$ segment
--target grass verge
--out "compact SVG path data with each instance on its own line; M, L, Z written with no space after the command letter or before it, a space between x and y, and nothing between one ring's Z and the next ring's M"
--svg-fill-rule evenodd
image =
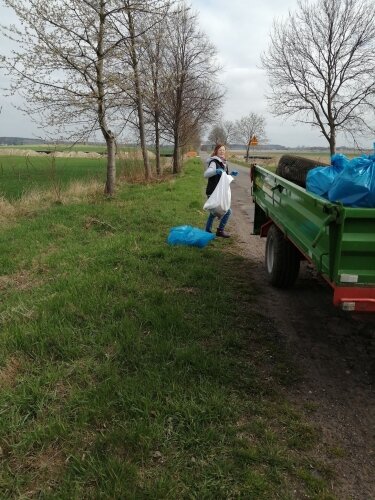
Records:
M227 251L231 243L217 239L206 249L167 246L166 239L170 227L183 224L203 225L203 181L200 160L190 160L180 178L152 185L126 185L111 202L97 196L85 202L57 206L19 218L15 224L2 230L0 245L0 289L3 295L0 304L0 489L3 498L264 498L330 498L327 485L329 471L313 457L320 436L286 400L283 389L298 377L279 340L273 324L260 315L246 260Z

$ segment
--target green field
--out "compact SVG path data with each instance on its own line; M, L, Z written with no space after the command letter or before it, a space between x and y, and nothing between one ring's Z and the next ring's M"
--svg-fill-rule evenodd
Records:
M160 149L160 155L163 156L169 156L169 157L173 156L173 147L171 146L161 146ZM155 148L153 147L151 147L148 149L154 153L155 153Z
M77 181L86 182L90 180L96 180L104 185L106 178L106 158L55 158L44 156L19 157L15 156L0 156L0 196L11 200L18 199L28 192L49 190L60 191L66 188L68 184ZM117 160L116 164L118 177L129 179L136 178L143 178L143 162L138 159L129 159ZM150 160L151 168L155 168L155 160Z
M2 149L16 149L38 151L46 152L49 151L53 151L62 152L71 151L92 152L105 153L107 148L105 144L101 145L83 144L67 145L69 144L23 144L21 145L0 145L0 155ZM164 154L171 155L173 152L173 146L161 146L160 151L162 155ZM119 148L120 151L124 151L131 152L139 150L139 148L134 146L130 146L120 145ZM149 147L148 150L155 152L155 147Z
M257 291L252 287L250 262L236 253L230 241L214 240L207 248L171 247L165 242L171 226L186 224L203 227L206 215L202 210L204 187L200 160L190 160L180 176L152 184L123 184L113 199L95 196L91 200L34 209L1 229L0 248L0 451L0 498L123 499L237 498L256 499L297 498L332 499L330 492L331 473L324 463L325 446L321 433L307 422L311 407L302 412L287 400L285 389L300 377L280 339L275 325L260 312Z
M105 181L106 167L106 158L100 159L76 158L58 158L54 159L47 157L20 157L12 156L4 157L0 156L0 196L10 199L18 198L24 193L33 190L41 190L50 189L54 187L59 189L74 181L94 179Z

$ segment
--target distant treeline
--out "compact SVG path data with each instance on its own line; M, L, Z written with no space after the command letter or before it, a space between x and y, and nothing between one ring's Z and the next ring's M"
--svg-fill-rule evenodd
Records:
M47 142L37 139L33 139L17 137L0 137L0 145L16 145L37 144L44 144Z
M32 145L43 144L45 145L64 144L68 145L72 143L63 140L55 141L48 141L41 139L32 138L16 137L0 137L0 145ZM84 144L91 145L105 145L105 142L87 142Z

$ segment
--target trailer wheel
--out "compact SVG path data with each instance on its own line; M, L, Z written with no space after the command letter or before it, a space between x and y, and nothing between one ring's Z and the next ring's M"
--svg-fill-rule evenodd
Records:
M276 174L288 180L289 180L302 187L306 187L306 178L308 171L318 166L329 166L327 163L321 162L307 158L297 156L289 155L284 155L280 157L276 171Z
M300 253L290 241L286 239L283 233L273 224L269 229L267 236L265 256L265 264L266 270L270 284L278 288L289 288L294 284L298 276L300 265Z

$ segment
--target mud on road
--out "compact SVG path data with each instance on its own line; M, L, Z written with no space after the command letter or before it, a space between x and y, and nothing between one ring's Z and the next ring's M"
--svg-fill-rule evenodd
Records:
M253 283L257 289L264 314L273 322L281 338L302 374L301 380L286 390L286 398L302 409L309 405L316 410L308 416L311 424L320 429L322 439L318 456L333 469L332 492L339 500L353 499L366 500L375 499L375 314L358 316L343 312L332 305L332 290L315 272L309 264L303 262L299 277L294 288L290 290L279 290L268 285L264 268L264 258L265 240L250 234L252 227L253 211L248 170L236 167L241 172L232 185L232 203L233 215L229 225L235 240L236 251L249 261Z

